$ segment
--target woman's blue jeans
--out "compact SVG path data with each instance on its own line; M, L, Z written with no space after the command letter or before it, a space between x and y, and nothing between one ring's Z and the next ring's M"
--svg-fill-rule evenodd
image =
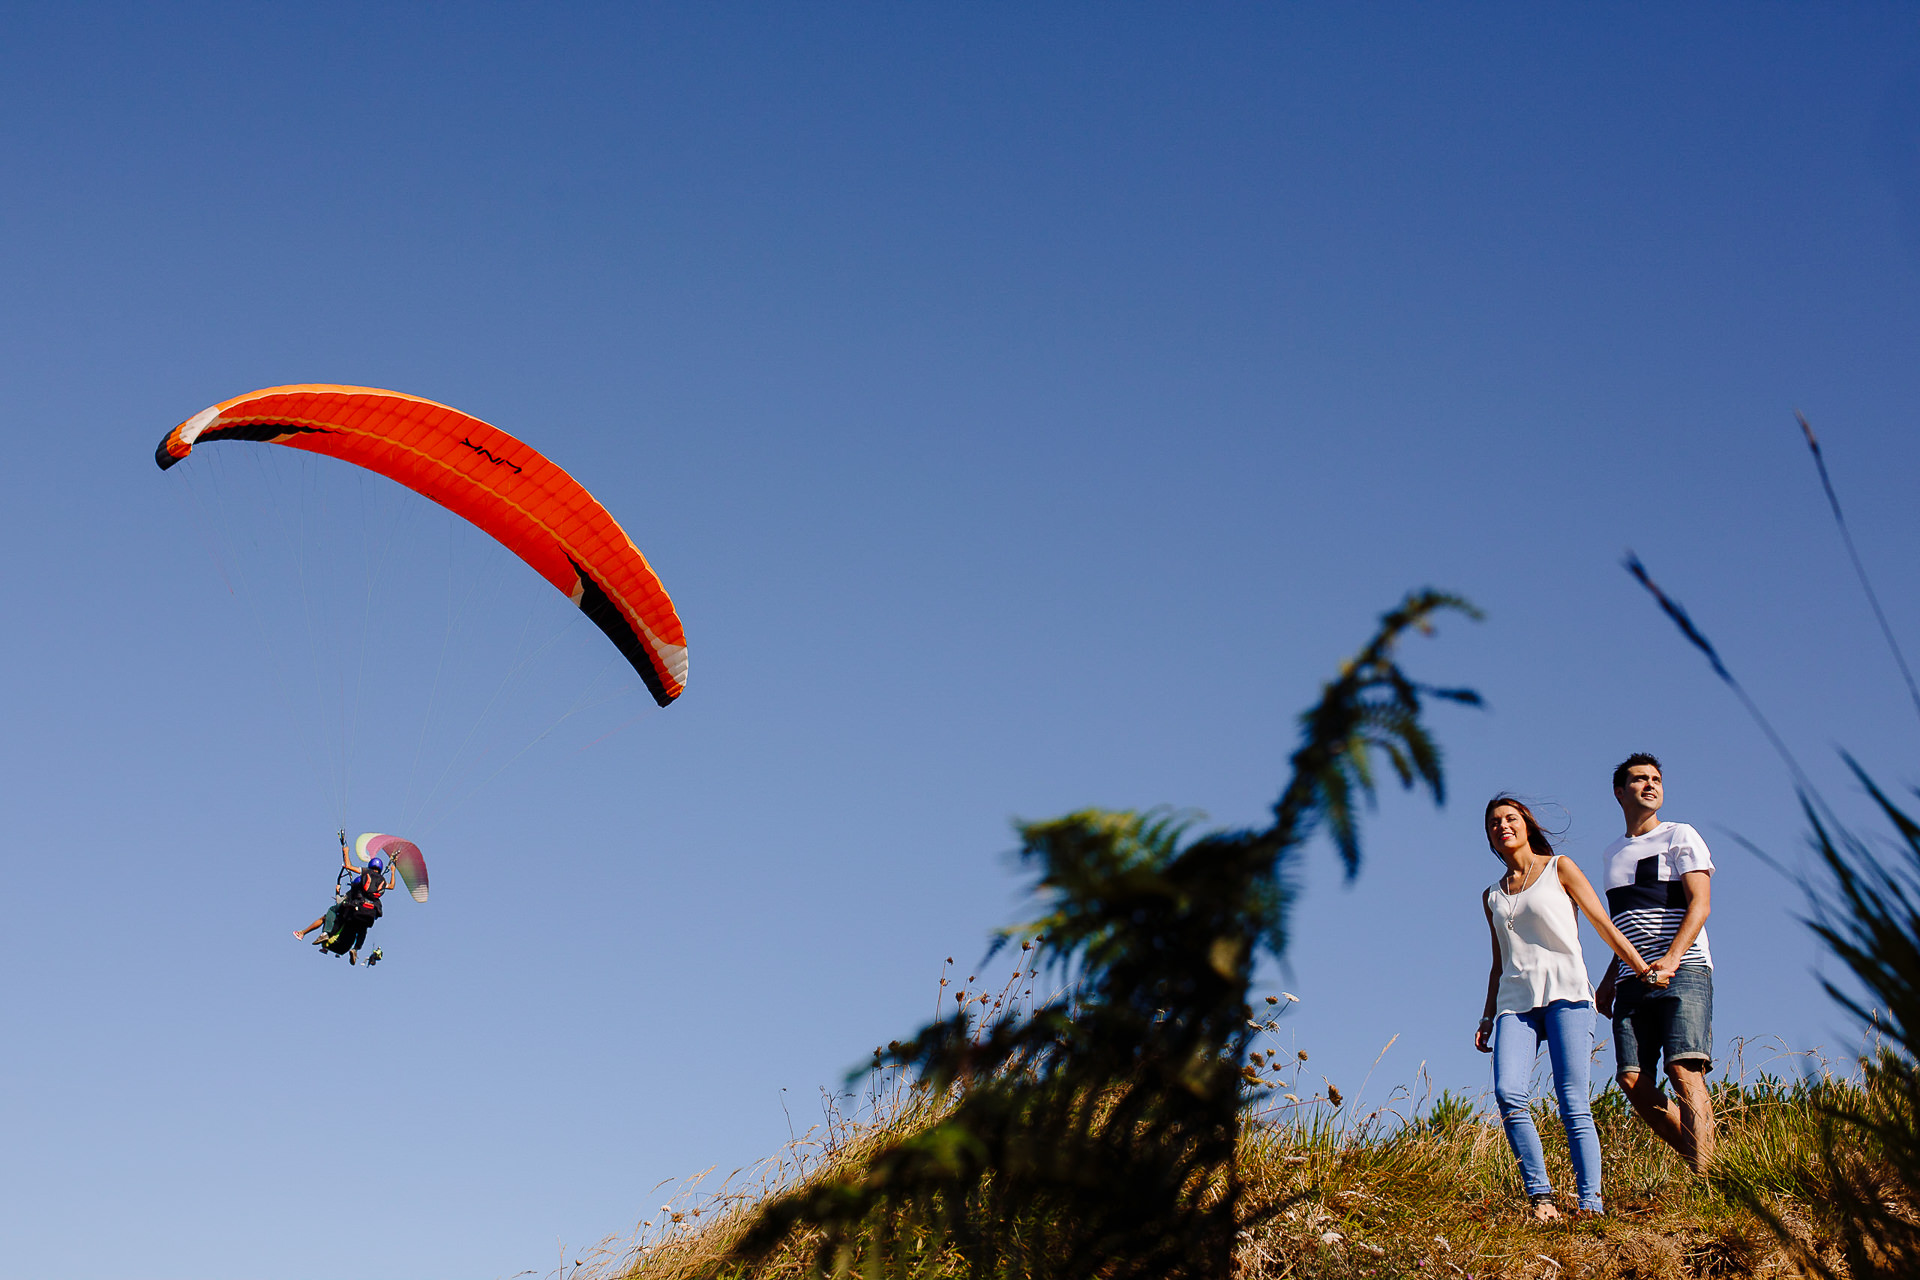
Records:
M1551 1193L1541 1141L1530 1111L1532 1075L1541 1040L1548 1045L1558 1106L1567 1135L1581 1210L1602 1211L1601 1152L1588 1095L1594 1036L1594 1009L1590 1002L1559 1001L1523 1012L1499 1014L1493 1030L1494 1088L1506 1135L1519 1161L1528 1196Z

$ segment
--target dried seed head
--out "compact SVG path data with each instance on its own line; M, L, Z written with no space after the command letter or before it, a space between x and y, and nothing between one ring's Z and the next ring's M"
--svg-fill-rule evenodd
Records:
M1298 1060L1304 1062L1310 1058L1306 1050L1300 1050L1297 1054Z
M1273 1006L1279 1002L1279 998L1275 996L1267 996L1265 999L1266 1003Z

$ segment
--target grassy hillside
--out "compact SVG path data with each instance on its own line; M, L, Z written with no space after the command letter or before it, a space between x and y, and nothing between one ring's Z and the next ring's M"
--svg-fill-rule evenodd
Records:
M1824 1227L1818 1185L1816 1094L1859 1089L1856 1082L1784 1080L1764 1072L1717 1086L1724 1146L1713 1178L1697 1179L1631 1115L1617 1089L1609 1088L1595 1103L1606 1160L1607 1219L1539 1226L1526 1221L1514 1160L1496 1119L1451 1094L1415 1108L1407 1099L1359 1116L1321 1095L1292 1105L1277 1091L1244 1132L1240 1160L1258 1222L1239 1240L1239 1271L1248 1280L1312 1277L1624 1278L1786 1276L1802 1274L1793 1250L1734 1193L1756 1191L1793 1233L1800 1247L1837 1266L1839 1249ZM716 1189L694 1184L628 1241L600 1248L576 1270L581 1280L691 1280L695 1277L798 1277L810 1275L811 1242L802 1235L755 1268L730 1260L729 1250L769 1194L846 1168L905 1130L926 1125L938 1105L908 1090L880 1101L878 1117L863 1122L835 1118L762 1166ZM1556 1184L1570 1204L1572 1180L1563 1134L1547 1103L1537 1113ZM919 1259L928 1277L964 1276L957 1259Z
M1258 1023L1252 979L1259 956L1285 953L1288 863L1324 827L1352 873L1359 866L1358 803L1372 797L1382 755L1402 784L1442 796L1438 751L1422 721L1422 698L1474 702L1473 694L1414 683L1392 659L1395 642L1465 602L1426 591L1410 595L1300 719L1301 743L1269 828L1193 835L1174 811L1085 811L1018 827L1042 914L1002 938L1021 941L1021 967L1000 994L963 984L932 1024L873 1053L875 1090L855 1120L834 1114L806 1140L715 1188L695 1183L626 1242L611 1242L564 1268L565 1280L735 1280L834 1275L1135 1280L1309 1277L1632 1278L1819 1275L1828 1280L1907 1280L1920 1274L1920 913L1920 828L1855 767L1897 839L1873 844L1840 826L1819 796L1800 793L1829 879L1813 889L1814 928L1868 995L1867 1005L1828 988L1881 1042L1844 1078L1795 1060L1747 1073L1738 1043L1721 1065L1719 1153L1709 1177L1695 1177L1641 1125L1610 1086L1596 1102L1610 1213L1583 1221L1531 1222L1505 1135L1475 1101L1404 1091L1371 1112L1333 1087L1308 1091L1306 1055L1268 1044L1286 1010L1273 995ZM1566 1146L1548 1102L1537 1116L1563 1203L1572 1202ZM1713 648L1634 563L1635 573L1730 684ZM1042 974L1069 979L1071 988L1028 1004Z

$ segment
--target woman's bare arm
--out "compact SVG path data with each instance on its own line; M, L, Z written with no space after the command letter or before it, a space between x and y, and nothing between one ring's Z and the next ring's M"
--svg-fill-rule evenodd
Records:
M1483 893L1482 901L1483 911L1488 924L1492 955L1482 1019L1475 1036L1475 1048L1482 1052L1491 1052L1491 1022L1494 1016L1498 987L1503 967L1498 934L1495 929L1490 908Z
M1587 918L1605 943L1633 973L1644 977L1650 968L1632 944L1613 923L1604 905L1582 871L1569 859L1563 856L1559 860L1559 873L1562 887Z

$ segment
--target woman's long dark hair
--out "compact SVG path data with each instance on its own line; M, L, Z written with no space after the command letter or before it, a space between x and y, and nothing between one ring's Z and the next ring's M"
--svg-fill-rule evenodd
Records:
M1555 851L1552 843L1528 806L1518 798L1502 791L1487 803L1483 820L1483 832L1487 832L1487 839L1490 850L1498 857L1500 852L1493 842L1489 829L1493 813L1497 807L1506 806L1514 808L1522 817L1528 837L1528 844L1535 853L1551 856Z

